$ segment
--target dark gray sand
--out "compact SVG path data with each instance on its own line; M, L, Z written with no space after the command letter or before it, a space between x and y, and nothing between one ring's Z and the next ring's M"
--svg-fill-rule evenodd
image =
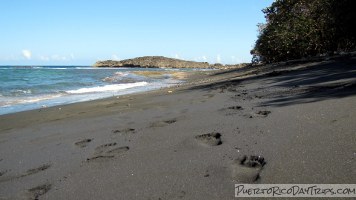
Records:
M111 98L0 116L0 199L146 199L234 199L234 183L295 183L302 184L331 183L356 183L356 59L343 60L289 65L262 66L243 69L226 71L200 72L193 74L185 85L139 94Z

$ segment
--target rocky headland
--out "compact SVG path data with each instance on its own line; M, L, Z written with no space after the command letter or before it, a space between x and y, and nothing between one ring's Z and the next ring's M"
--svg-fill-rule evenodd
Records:
M121 67L144 68L199 68L204 69L211 68L220 69L227 68L231 68L231 66L234 68L245 66L246 65L232 65L227 66L220 64L210 64L207 62L201 62L189 61L171 58L169 58L161 56L145 56L143 57L139 57L131 59L121 60L120 61L112 60L97 61L94 65L94 67L115 67L119 68Z

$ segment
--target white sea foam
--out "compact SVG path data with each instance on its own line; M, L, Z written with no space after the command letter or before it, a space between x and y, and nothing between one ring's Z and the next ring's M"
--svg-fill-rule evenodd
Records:
M103 69L117 70L117 68L107 67L75 67L75 69L84 69L88 70L87 69L97 70L100 69L98 70ZM130 69L128 68L119 68L122 69Z
M35 97L31 97L33 98L26 99L21 102L25 103L32 103L41 101L46 100L47 100L60 97L61 96L63 95L60 94L57 94L53 95L46 95Z
M61 94L53 94L49 95L45 95L29 97L23 98L24 97L18 98L20 97L4 98L0 99L0 107L6 107L18 104L36 103L41 101L48 100L60 97L63 95Z
M26 94L30 94L33 92L29 89L25 90L16 90L13 92L18 93Z
M118 76L127 76L128 74L129 73L119 72L115 72L115 75Z
M93 93L98 92L102 92L117 91L135 87L145 86L149 83L145 82L137 82L135 83L118 84L110 85L100 86L88 88L81 88L76 90L72 90L66 91L66 93L73 94Z
M75 67L75 69L96 69L93 67Z
M120 77L124 77L130 74L128 73L121 72L117 72L113 74L115 75L114 76L106 77L102 79L102 81L109 82L115 82L119 80L120 79L122 78Z

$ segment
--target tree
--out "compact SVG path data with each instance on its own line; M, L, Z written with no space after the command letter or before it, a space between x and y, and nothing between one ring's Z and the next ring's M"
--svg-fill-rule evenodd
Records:
M354 9L355 9L354 2L350 0L276 0L272 5L262 10L265 15L266 23L258 25L259 35L254 48L250 51L254 59L258 58L261 61L268 63L308 57L326 53L332 53L336 51L350 51L356 48L355 39L356 33L353 26L356 20Z

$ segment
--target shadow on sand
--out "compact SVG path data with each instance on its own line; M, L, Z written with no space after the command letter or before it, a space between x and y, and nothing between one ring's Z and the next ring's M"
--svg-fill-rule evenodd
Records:
M264 99L260 106L282 106L321 101L329 99L348 97L356 94L356 57L351 58L313 63L308 66L302 64L298 64L286 66L281 65L276 67L268 66L264 66L233 70L228 71L228 73L235 73L237 78L233 80L217 82L210 84L193 87L192 89L213 90L219 89L223 92L226 91L232 91L237 93L242 92L241 86L255 82L260 83L258 88L253 88L249 90L243 90L252 98ZM245 78L238 78L239 73L253 75ZM214 76L226 75L226 72L217 72Z

